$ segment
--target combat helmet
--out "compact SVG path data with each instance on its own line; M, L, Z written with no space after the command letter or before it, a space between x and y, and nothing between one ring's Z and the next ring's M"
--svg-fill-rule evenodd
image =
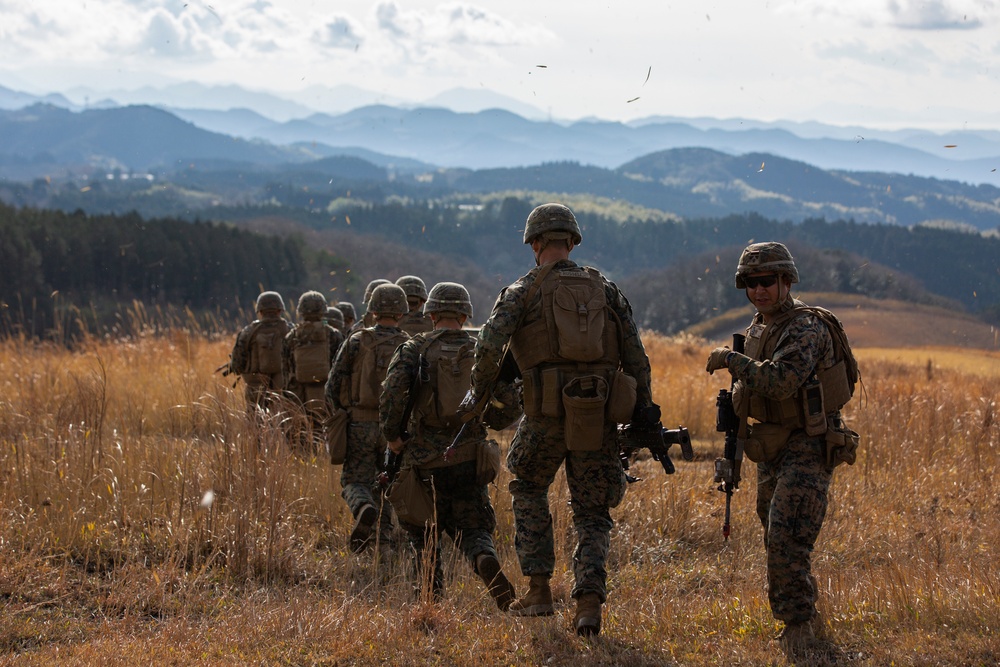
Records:
M554 238L560 238L559 234L565 234L564 238L571 238L576 246L582 242L582 234L578 222L570 209L562 204L554 203L548 203L536 207L529 215L526 222L524 232L524 243L529 244L541 234L552 233L558 234Z
M260 312L267 310L284 311L284 304L281 295L273 291L267 291L261 293L256 300L255 311Z
M321 318L326 313L327 307L327 301L322 293L315 291L307 291L300 296L297 307L297 312L299 317L317 319Z
M336 329L342 329L345 325L345 320L342 312L338 307L330 306L326 310L325 319L330 326Z
M471 320L473 313L473 308L470 296L466 288L461 284L450 282L440 282L433 286L423 308L425 314L444 312L453 312L462 314Z
M408 312L409 308L406 299L406 295L402 288L392 283L378 285L373 291L368 306L368 310L379 315L394 315L400 317Z
M790 283L799 283L799 275L790 252L784 244L777 242L761 242L752 244L746 247L741 255L735 277L735 287L741 289L745 289L744 277L754 273L769 272L786 275Z
M336 306L341 312L346 322L346 319L356 320L357 318L355 309L352 303L345 301L341 301L336 304Z
M405 275L396 280L395 284L403 289L407 297L416 297L423 301L427 300L428 294L424 281L417 276L411 275Z
M366 287L363 299L366 309L370 309L368 307L373 291L380 285L392 283L388 280L379 278L371 281Z

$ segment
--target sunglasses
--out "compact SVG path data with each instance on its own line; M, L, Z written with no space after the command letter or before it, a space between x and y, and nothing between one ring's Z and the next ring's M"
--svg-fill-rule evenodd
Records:
M747 288L751 289L755 289L759 286L766 288L773 286L777 281L778 277L777 274L769 274L769 275L750 277L744 277L744 282Z

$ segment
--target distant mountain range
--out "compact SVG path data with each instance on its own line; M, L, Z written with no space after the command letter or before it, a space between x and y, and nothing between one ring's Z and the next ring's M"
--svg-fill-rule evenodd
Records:
M379 194L431 198L449 194L525 190L598 196L630 202L679 217L707 217L754 211L768 217L798 221L816 217L913 225L927 222L987 230L1000 228L1000 132L968 132L945 137L924 132L873 133L857 128L832 128L816 124L769 124L735 120L651 118L628 124L595 120L570 123L531 119L500 109L459 112L436 107L410 109L383 105L364 106L337 115L318 112L280 122L246 108L223 110L101 105L81 110L57 94L41 99L0 87L0 184L144 172L160 181L176 181L182 173L187 187L209 191L200 202L267 201L291 195L299 186L309 188L308 205L318 208L347 191L374 188ZM245 101L254 95L226 88L233 100Z

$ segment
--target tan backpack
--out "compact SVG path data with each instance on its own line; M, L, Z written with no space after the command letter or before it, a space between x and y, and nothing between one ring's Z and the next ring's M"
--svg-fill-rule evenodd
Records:
M282 370L282 342L288 331L288 323L282 319L259 320L251 334L251 359L249 372L270 375L279 374Z
M386 377L389 364L395 351L409 337L401 330L378 330L373 328L361 330L359 351L352 368L352 402L355 407L378 410L382 383Z
M471 373L474 362L475 341L467 335L462 337L454 336L455 340L442 340L442 334L449 329L440 329L426 335L426 339L420 348L419 353L427 370L429 381L422 383L413 408L420 416L420 423L433 428L455 428L462 424L457 414L459 407L471 386Z
M321 322L315 322L307 321L300 324L293 330L294 346L292 353L295 363L295 380L300 383L307 384L322 382L326 381L331 366L329 332L326 325Z

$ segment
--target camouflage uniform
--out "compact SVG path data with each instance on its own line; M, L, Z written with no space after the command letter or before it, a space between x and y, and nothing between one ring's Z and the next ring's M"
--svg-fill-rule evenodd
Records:
M817 584L811 574L811 555L826 513L832 469L826 462L826 435L809 437L802 428L793 430L783 452L773 461L757 464L757 513L763 525L767 558L768 592L773 616L790 624L809 621L816 615ZM834 364L833 342L827 326L813 314L803 313L795 316L780 335L773 353L760 360L734 353L729 365L730 371L737 380L734 392L740 404L754 394L777 401L796 395L818 367L828 367ZM758 313L748 330L748 349L763 334L764 326ZM780 306L786 312L803 304L789 296ZM840 418L837 411L830 418Z
M240 375L244 382L244 393L248 411L255 411L259 409L266 409L271 406L274 392L279 392L283 389L285 382L282 372L265 373L258 367L254 350L258 335L265 331L273 339L270 344L276 346L278 354L284 337L291 328L291 323L277 315L272 317L262 317L243 328L238 334L230 355L229 371Z
M332 407L347 410L351 415L347 433L347 451L341 474L342 495L356 519L367 504L382 509L379 513L380 531L383 538L387 538L391 529L391 514L388 503L383 504L383 495L379 489L379 500L375 501L376 476L381 469L386 442L382 437L379 427L378 408L362 409L352 403L352 385L356 362L359 356L363 335L370 330L376 338L397 337L402 341L407 336L397 327L387 327L377 323L374 327L354 332L341 347L329 375L325 388L326 399Z
M420 467L432 479L435 492L437 519L435 530L449 535L475 569L478 556L486 554L498 559L492 535L496 525L496 519L490 500L487 485L477 483L476 459L457 461L468 456L459 453L469 452L474 456L476 443L486 438L486 430L479 424L469 423L461 446L456 449L455 464L445 464L441 456L455 438L459 428L433 428L424 423L423 417L418 406L412 412L408 429L412 437L406 442L402 464ZM380 401L380 422L382 434L386 441L393 441L402 436L402 420L411 392L411 383L419 368L419 353L429 335L435 339L431 345L473 343L473 338L464 330L440 329L431 334L419 334L399 347L390 364ZM419 558L428 537L424 527L402 523ZM443 590L443 576L439 549L435 535L435 590Z
M616 443L616 424L604 420L602 447L596 451L567 450L563 417L528 416L526 409L508 453L507 466L516 478L510 482L516 530L515 544L523 574L552 576L555 565L553 529L548 497L548 490L564 460L578 542L573 561L575 584L571 595L576 598L589 593L596 594L603 604L607 596L605 567L613 524L609 510L619 504L625 492L625 480ZM484 396L497 373L504 347L515 333L543 319L541 294L536 293L530 303L525 303L528 292L542 267L537 267L500 293L490 317L480 332L472 381L474 396ZM623 327L620 357L624 371L637 380L637 407L651 406L650 366L633 319L630 305L617 286L601 277L608 306L616 313ZM560 260L553 265L552 272L578 268L571 260ZM586 371L588 365L572 362L579 371Z

